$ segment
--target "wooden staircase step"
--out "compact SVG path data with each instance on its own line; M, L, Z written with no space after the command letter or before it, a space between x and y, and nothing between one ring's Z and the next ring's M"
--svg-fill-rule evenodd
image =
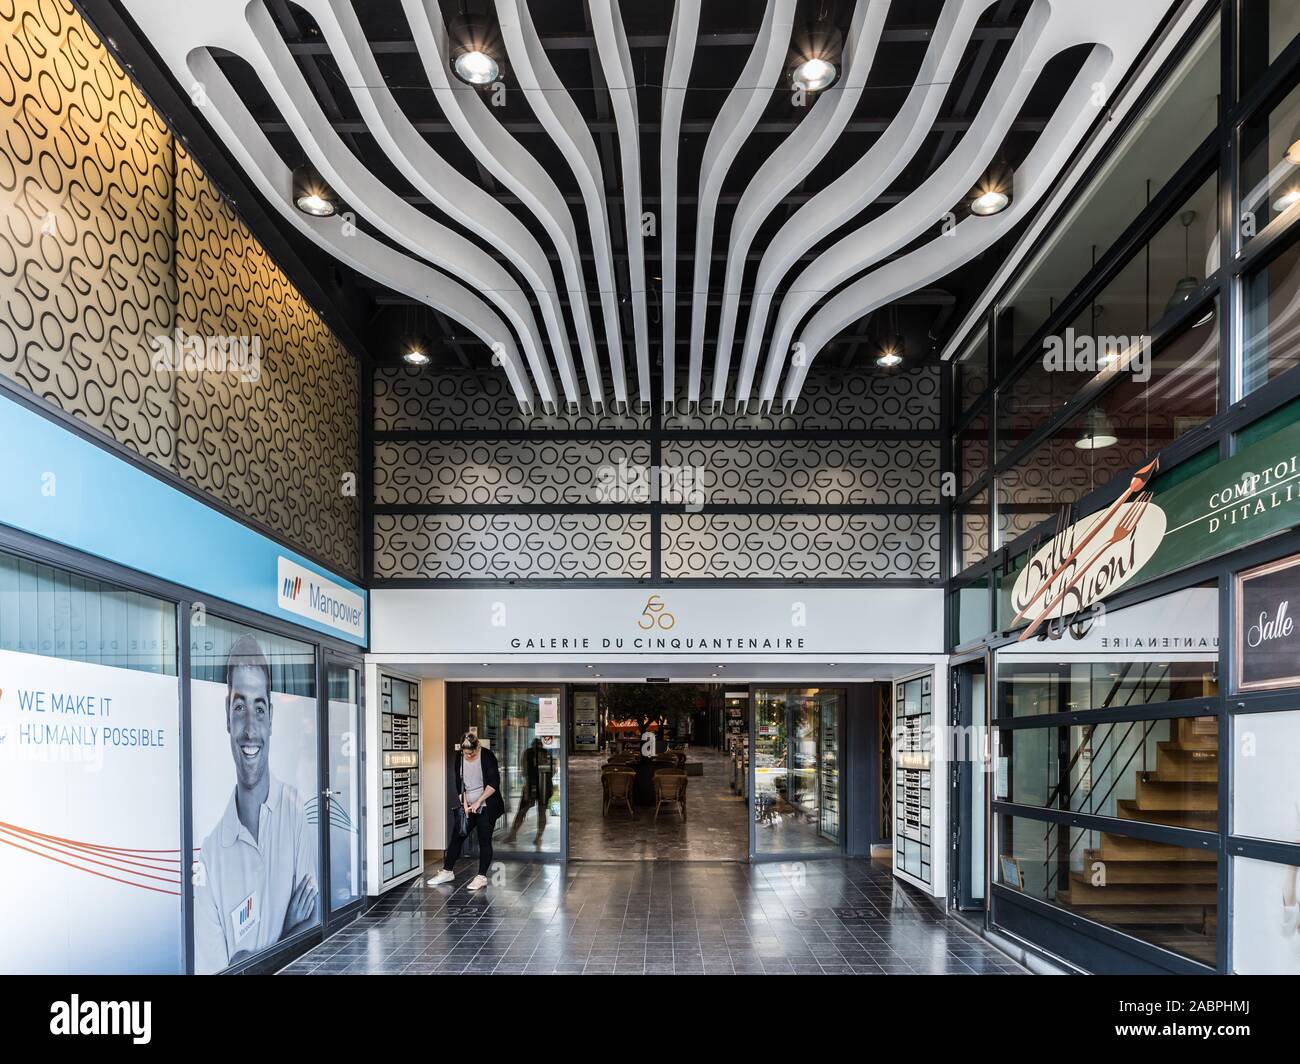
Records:
M1218 828L1218 810L1157 810L1141 809L1134 800L1120 800L1117 804L1117 815L1123 819L1144 821L1157 824L1212 831Z
M1078 873L1071 873L1068 893L1072 905L1113 906L1158 906L1215 905L1217 901L1217 885L1192 883L1174 884L1114 884L1103 887L1093 886Z
M1218 803L1217 783L1173 782L1153 778L1153 773L1139 773L1135 797L1136 807L1141 810L1172 811L1217 811Z
M1217 783L1219 772L1218 751L1186 751L1170 741L1158 742L1156 776L1163 782L1200 782Z
M1217 863L1216 851L1183 847L1108 833L1101 833L1102 846L1098 849L1089 849L1084 851L1088 861L1099 860L1106 862L1142 861Z
M1063 892L1057 895L1058 903L1079 915L1109 926L1164 925L1174 925L1198 927L1204 924L1209 927L1214 927L1212 919L1206 925L1207 911L1205 906L1197 905L1169 906L1140 906L1136 907L1083 905L1073 904L1069 896Z
M1218 747L1217 718L1179 718L1174 729L1178 748L1189 751L1217 751Z
M1087 851L1083 872L1072 872L1070 877L1080 876L1085 884L1091 884L1094 863L1104 866L1105 881L1108 885L1129 884L1217 884L1217 869L1215 865L1204 862L1180 861L1140 861L1126 860L1108 861L1097 855L1100 851Z

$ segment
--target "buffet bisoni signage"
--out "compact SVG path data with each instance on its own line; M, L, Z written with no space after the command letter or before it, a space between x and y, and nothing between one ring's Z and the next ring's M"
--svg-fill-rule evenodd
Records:
M943 594L940 588L717 588L647 587L608 589L572 588L385 589L371 592L371 651L380 654L417 654L438 658L503 656L563 660L591 658L656 658L686 660L741 658L821 658L867 654L938 654L943 652Z
M1300 426L1299 422L1199 474L1163 490L1152 490L1159 463L1155 461L1135 472L1125 490L1111 506L1062 529L1032 555L1012 586L1010 605L1015 624L1029 621L1020 639L1032 638L1046 622L1079 614L1129 583L1147 581L1237 548L1300 524Z

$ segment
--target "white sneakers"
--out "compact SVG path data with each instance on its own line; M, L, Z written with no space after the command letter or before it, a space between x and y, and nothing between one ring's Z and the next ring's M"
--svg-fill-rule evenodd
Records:
M483 889L488 883L487 877L482 875L476 875L467 885L467 889L471 891L475 891Z
M441 870L434 876L427 881L428 886L437 886L454 880L456 874L452 871L446 870Z

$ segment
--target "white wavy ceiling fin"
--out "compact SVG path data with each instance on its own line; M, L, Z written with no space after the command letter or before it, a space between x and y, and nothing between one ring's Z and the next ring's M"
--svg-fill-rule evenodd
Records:
M589 225L606 334L606 341L615 399L625 406L628 398L623 356L618 299L601 165L588 125L546 56L524 0L496 0L498 22L517 81L539 121L561 150L580 186ZM648 356L647 352L641 388L643 401L649 401Z
M436 152L411 124L389 91L349 0L297 0L320 27L352 95L369 128L406 179L436 206L466 228L479 231L509 256L533 288L557 363L566 402L579 404L581 397L562 309L557 298L552 271L543 248L511 211Z
M759 168L742 195L731 225L719 328L717 335L712 391L713 403L721 403L726 397L730 363L742 285L749 251L759 227L790 191L794 189L824 157L842 133L859 102L878 46L891 0L857 0L845 46L841 78L815 98L809 113Z
M502 126L476 89L452 79L449 65L446 27L436 0L400 0L430 85L450 124L480 162L538 218L558 251L591 400L596 409L604 408L605 399L603 379L595 343L575 223L562 193L538 161Z
M1123 0L1092 0L1088 5L1061 3L1048 8L1045 26L1035 21L1035 12L1046 5L1044 0L1037 0L1015 42L1029 29L1033 45L1027 54L1014 46L1003 67L1014 63L1037 73L1052 56L1078 44L1095 45L1014 177L1011 206L990 217L970 215L954 227L920 247L842 288L810 318L798 335L805 356L790 371L783 394L784 406L793 408L814 359L841 328L904 293L927 284L973 258L1003 236L1039 201L1093 124L1119 80L1162 19L1164 11ZM954 155L961 154L964 142L981 129L982 113L968 130ZM971 181L948 200L953 204L967 192ZM989 99L1000 92L996 83Z
M651 389L645 264L641 216L642 210L640 133L635 77L625 31L617 0L589 0L589 8L599 57L615 115L620 150L623 190L623 205L633 317L639 398L644 405L652 401Z
M465 280L497 307L516 331L544 403L554 405L556 398L550 366L529 300L506 268L483 250L401 198L359 160L337 134L315 98L264 3L254 0L246 9L247 24L251 32L249 44L239 55L251 64L313 165L343 200L391 240L446 271Z
M675 362L676 345L677 257L678 216L677 210L678 154L681 119L695 51L700 14L700 0L677 0L669 35L661 100L660 139L660 212L659 225L661 256L662 373L665 409L672 409L676 399Z
M697 205L689 362L688 399L692 405L699 403L715 215L723 183L733 161L769 103L784 66L793 27L795 0L769 0L758 36L738 82L726 99L712 127L706 144L700 178Z
M763 253L754 286L736 388L738 402L749 400L767 323L768 311L780 280L806 252L840 226L849 222L888 188L914 156L930 130L981 13L997 0L946 0L914 84L895 118L857 162L803 205L782 225Z
M533 411L534 393L514 339L503 319L477 294L444 273L401 254L353 227L341 216L314 218L301 213L294 204L292 175L204 45L183 45L161 54L183 85L200 85L209 104L204 113L216 132L258 189L288 222L327 252L362 273L461 322L487 345L501 342L501 364L522 410ZM212 46L232 51L239 41L215 28L212 33L197 35L212 40ZM171 0L132 0L135 9L148 3L171 12Z
M518 198L516 209L452 165L459 156L429 138L389 89L364 28L369 11L356 0L296 0L317 23L368 133L410 185L460 228L453 228L407 201L346 144L263 0L211 0L179 9L176 0L121 0L186 91L201 81L202 112L253 183L297 230L356 271L440 311L492 345L520 405L578 403L585 390L595 408L628 402L619 299L630 299L639 400L651 402L650 326L642 229L642 136L633 53L619 0L589 0L594 54L609 90L619 146L630 291L620 294L602 165L588 123L553 66L532 19L547 9L539 0L493 0L509 59L503 79L507 92L524 91L541 128L557 145L577 179L582 206L572 206L545 166L513 135L487 94L454 78L440 0L400 0L433 98L475 162ZM758 397L794 406L818 352L855 321L934 282L980 254L1034 209L1170 6L1120 0L1034 0L965 133L934 171L890 209L847 231L902 174L934 127L981 17L997 0L945 0L916 78L900 110L857 160L792 214L764 246L739 345L747 264L764 223L846 132L875 61L892 0L855 0L838 81L798 115L792 132L751 171L730 224L725 269L710 279L718 201L740 153L777 90L790 48L796 0L768 0L741 73L711 124L699 165L695 234L687 379L680 389L693 406L700 400L711 287L722 296L710 392L714 404L724 402L737 345L734 398L746 403L762 368ZM660 93L659 154L664 406L679 396L675 357L678 326L679 153L685 97L700 39L701 0L675 3ZM1027 97L1052 58L1079 44L1093 48L1014 176L1012 203L1000 214L940 227L999 153ZM249 63L299 147L345 202L386 239L376 239L337 218L315 219L295 209L290 168L226 77L210 48L232 53ZM590 230L597 293L587 284L577 210ZM608 360L601 358L590 303L598 297ZM562 299L547 243L554 245L566 298ZM630 24L645 25L645 11L628 9ZM796 336L803 356L787 369Z
M997 155L1006 133L1048 60L1058 49L1046 32L1051 22L1049 0L1035 0L973 122L949 155L922 184L883 214L844 236L804 268L791 283L779 308L759 394L766 403L771 401L799 322L819 301L845 281L882 260L930 229L937 231L944 214L961 201ZM805 345L795 363L803 366L810 358Z

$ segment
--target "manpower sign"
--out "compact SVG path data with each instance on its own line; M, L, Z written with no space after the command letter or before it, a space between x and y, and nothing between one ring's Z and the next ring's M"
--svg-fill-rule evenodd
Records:
M943 654L943 593L941 589L829 588L686 588L669 586L607 589L577 588L383 589L370 592L372 654L411 654L433 662L491 658L534 661L631 660L689 661L732 660L848 660L861 655Z
M312 570L280 555L277 560L278 604L281 609L310 619L346 635L365 640L365 600L359 595Z
M1147 581L1300 525L1300 421L1199 474L1161 491L1150 488L1159 466L1157 461L1135 472L1126 490L1110 507L1062 529L1031 556L1013 586L1009 605L1016 621L1030 621L1020 639L1031 638L1044 622L1083 611L1129 583Z

